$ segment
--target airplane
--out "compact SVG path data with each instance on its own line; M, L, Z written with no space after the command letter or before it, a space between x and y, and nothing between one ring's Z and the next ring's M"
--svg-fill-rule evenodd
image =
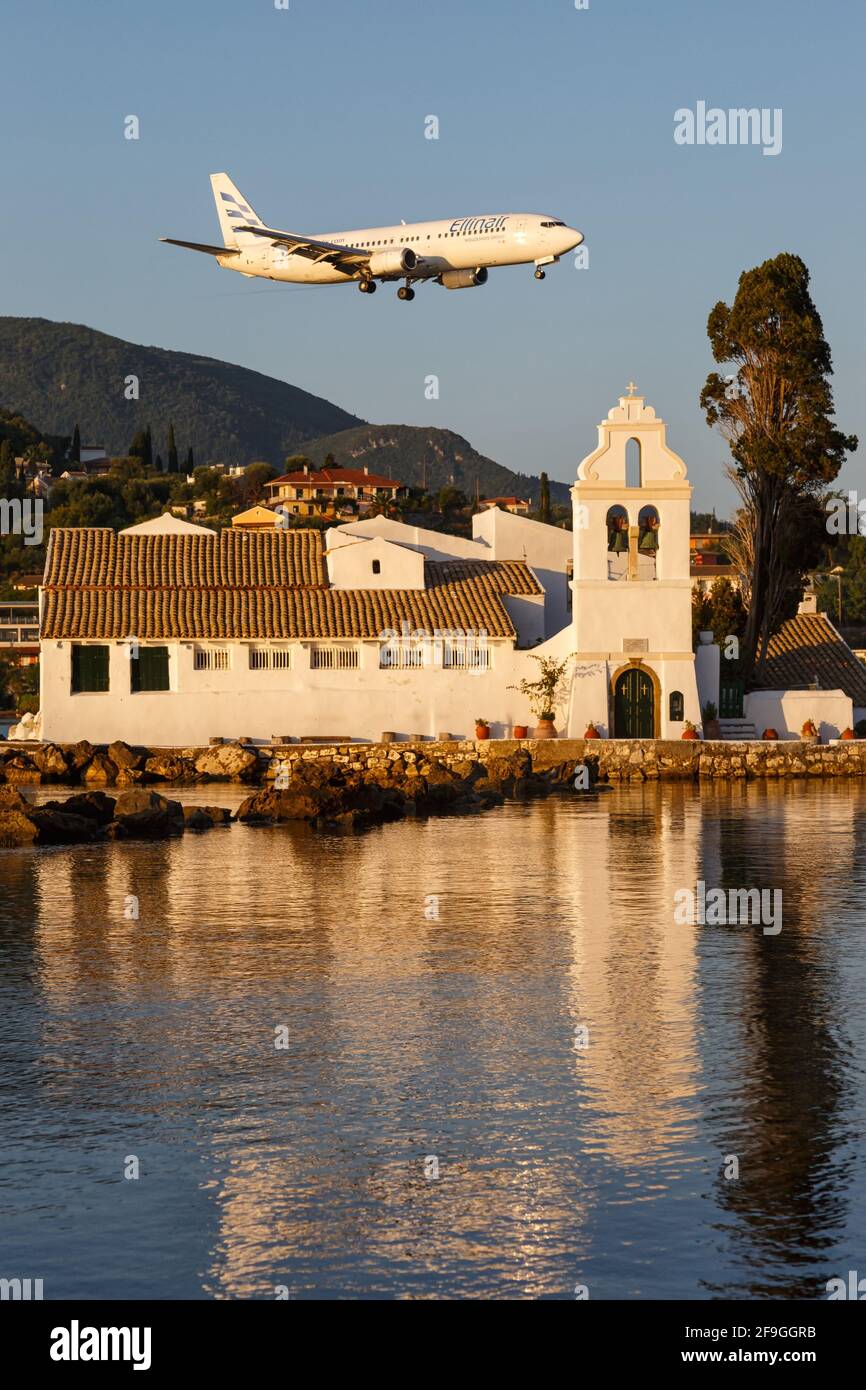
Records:
M244 275L297 284L320 285L356 282L361 293L373 294L379 282L404 280L397 292L399 300L412 301L415 296L414 284L431 280L451 290L486 284L489 268L534 263L536 280L545 279L545 268L584 242L583 234L555 217L536 214L509 213L327 233L311 237L266 226L225 173L210 175L224 245L218 246L164 237L163 242L214 256L219 265Z

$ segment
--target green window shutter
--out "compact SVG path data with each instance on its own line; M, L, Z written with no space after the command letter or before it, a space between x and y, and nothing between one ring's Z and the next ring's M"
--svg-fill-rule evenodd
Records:
M72 693L94 693L109 692L109 646L83 645L72 645Z
M140 647L138 657L131 661L131 689L133 693L169 690L169 657L168 648L163 645L153 647Z

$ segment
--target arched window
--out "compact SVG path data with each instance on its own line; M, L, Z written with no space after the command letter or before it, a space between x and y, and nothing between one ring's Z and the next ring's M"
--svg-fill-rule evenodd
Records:
M632 438L627 441L626 448L626 465L625 472L626 486L632 488L638 488L642 486L641 444L637 439Z
M659 548L660 530L660 519L655 507L648 505L641 509L638 520L639 529L638 550L639 554L655 555Z
M618 553L628 553L628 516L625 508L619 505L614 505L608 511L606 519L607 533L607 548L609 552Z
M669 702L669 717L671 722L682 722L684 719L684 697L682 693L678 691L674 691L670 693Z
M606 519L608 562L608 579L613 580L622 580L627 578L629 562L629 524L626 509L620 505L614 505L608 510Z

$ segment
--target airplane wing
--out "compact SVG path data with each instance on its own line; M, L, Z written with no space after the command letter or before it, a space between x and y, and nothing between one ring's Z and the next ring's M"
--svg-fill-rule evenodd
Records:
M350 275L360 266L366 264L370 258L370 252L361 249L334 244L287 232L251 225L237 226L236 230L249 233L269 239L272 243L285 245L291 252L317 262L328 261L338 269Z
M201 252L214 255L237 255L241 253L238 250L224 246L217 246L197 243L169 238L159 238L163 242L176 245Z

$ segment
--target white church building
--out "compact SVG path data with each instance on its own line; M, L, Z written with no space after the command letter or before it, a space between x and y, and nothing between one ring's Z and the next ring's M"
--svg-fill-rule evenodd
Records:
M56 528L51 534L40 602L42 739L60 742L122 740L146 746L199 746L211 738L377 740L386 731L401 737L471 737L478 717L489 721L492 737L508 737L515 726L535 723L517 684L540 674L534 656L553 656L566 663L565 696L556 716L559 734L581 737L591 721L604 736L679 738L686 719L700 725L700 706L691 636L690 497L685 464L666 444L665 424L631 387L599 427L598 445L580 464L573 489L573 532L491 508L474 517L471 541L377 517L328 530L211 530L167 516L118 533L102 528ZM712 678L713 652L699 652Z

